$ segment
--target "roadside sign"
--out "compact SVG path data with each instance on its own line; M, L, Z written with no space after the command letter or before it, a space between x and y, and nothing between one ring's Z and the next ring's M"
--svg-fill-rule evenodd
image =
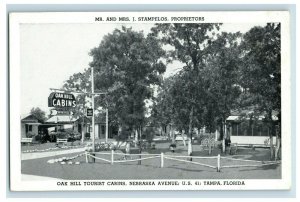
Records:
M52 116L59 115L71 115L71 112L66 110L64 110L53 109L52 108L51 113Z
M57 110L51 110L51 114L52 116L57 115Z
M76 100L74 95L72 94L62 93L54 92L53 92L49 95L48 100L48 107L63 108L75 107L76 105Z
M87 110L86 116L89 117L93 116L93 109L90 108L88 109Z

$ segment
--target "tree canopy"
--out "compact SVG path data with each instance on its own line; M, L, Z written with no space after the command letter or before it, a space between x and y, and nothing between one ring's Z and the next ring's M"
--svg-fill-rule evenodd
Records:
M34 108L32 108L30 112L31 115L33 115L39 120L43 122L45 122L47 118L46 117L46 113L38 107Z
M165 55L165 52L156 38L150 35L144 36L143 32L138 32L134 31L130 28L122 27L122 30L116 29L112 33L105 36L99 46L91 50L90 54L93 58L93 61L89 65L95 69L95 89L107 92L105 100L110 112L110 116L114 116L119 126L127 126L131 128L136 128L141 126L145 121L145 114L146 110L145 105L145 100L153 98L153 90L152 86L159 85L162 77L161 74L165 71L166 67L161 58Z
M151 33L145 36L143 32L137 32L129 28L116 29L111 33L106 35L98 46L91 50L90 55L93 59L89 66L94 67L95 90L107 92L107 95L95 99L97 107L102 106L109 109L109 117L111 125L120 126L126 126L135 130L142 126L146 121L147 100L152 100L153 104L150 118L152 122L164 126L170 124L174 125L179 129L183 129L191 135L194 128L206 127L212 132L217 128L223 131L226 118L230 115L233 110L249 107L254 107L258 114L265 114L267 119L271 121L272 110L280 113L281 105L280 65L281 61L280 54L280 23L270 23L263 27L254 27L244 34L220 32L221 24L213 23L194 24L184 23L172 23L164 24L160 23L154 26ZM86 70L85 73L72 75L64 86L67 89L79 88L83 91L90 91L90 70ZM176 60L182 63L181 70L174 75L166 78L161 77L166 69L166 65ZM154 89L158 89L156 94Z
M85 69L83 73L79 72L80 73L76 73L69 77L69 79L64 82L63 87L66 91L76 91L84 93L90 93L91 91L91 85L90 76L91 74L89 69ZM76 100L77 104L75 108L71 108L71 110L73 114L76 118L79 118L84 116L85 109L87 104L90 100L87 94L79 94L76 96Z
M240 70L240 84L245 90L245 94L251 95L252 99L249 100L250 104L255 104L259 111L268 113L269 119L273 109L280 112L281 106L281 52L280 23L269 23L264 27L254 27L244 35L242 44L241 45L243 59Z
M230 115L232 110L240 109L246 107L255 107L259 114L266 114L267 119L271 120L272 111L280 111L281 106L280 85L280 24L270 23L263 27L254 27L244 34L238 32L234 33L218 32L221 24L157 24L153 29L153 34L165 44L171 46L166 56L169 61L178 60L183 63L182 70L176 75L166 80L163 87L159 93L155 108L156 116L161 116L160 120L165 124L164 116L168 117L179 126L185 125L186 128L206 126L212 131L219 125L222 133L223 128L226 118Z

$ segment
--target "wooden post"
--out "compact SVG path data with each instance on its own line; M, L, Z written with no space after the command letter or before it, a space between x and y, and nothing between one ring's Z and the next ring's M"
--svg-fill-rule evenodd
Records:
M220 162L221 164L220 159L220 154L218 154L217 159L217 172L220 172L221 165Z
M161 168L165 167L164 166L164 153L162 151L161 156Z
M114 150L111 150L111 165L113 165L114 161Z
M188 143L188 156L193 156L192 155L192 142L191 141L193 140L189 140ZM192 161L192 157L190 157L188 160Z

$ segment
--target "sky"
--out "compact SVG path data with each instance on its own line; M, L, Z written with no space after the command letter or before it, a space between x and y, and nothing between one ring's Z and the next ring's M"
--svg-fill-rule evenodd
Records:
M73 24L22 24L20 27L20 61L21 83L21 116L28 115L32 107L39 107L48 114L49 113L48 102L48 97L51 92L50 88L61 88L65 80L75 73L82 72L89 67L89 63L92 59L88 54L91 49L98 46L105 35L112 32L115 28L119 28L123 25L127 27L131 27L136 31L143 31L146 35L154 24ZM235 32L239 31L243 33L255 26L259 25L263 26L265 24L223 24L220 31ZM182 66L180 62L174 62L168 66L164 76L171 75L179 71Z

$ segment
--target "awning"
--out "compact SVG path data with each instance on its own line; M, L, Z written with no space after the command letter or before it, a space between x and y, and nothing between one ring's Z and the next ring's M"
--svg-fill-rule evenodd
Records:
M27 125L41 125L41 123L24 123Z
M230 121L234 121L239 120L239 116L230 116L225 120Z
M72 124L77 120L71 116L54 116L50 118L45 122L48 123L53 123L57 124L55 123L62 124Z
M225 120L228 121L237 121L250 120L250 117L238 116L230 116ZM274 115L273 114L272 119L273 121L277 121L278 119L278 117ZM253 119L256 120L263 120L264 118L264 116L258 116L260 117Z

